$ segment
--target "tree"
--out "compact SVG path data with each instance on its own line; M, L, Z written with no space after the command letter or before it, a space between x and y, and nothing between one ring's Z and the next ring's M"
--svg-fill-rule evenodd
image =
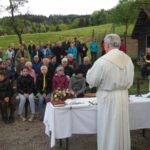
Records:
M19 42L22 43L22 34L23 30L22 26L24 21L23 22L19 20L16 19L15 14L15 13L19 13L19 8L25 6L23 5L29 1L27 0L9 0L9 5L6 9L11 15L11 19L12 27L14 31L17 35L19 39Z
M135 10L135 2L131 0L132 1L126 0L121 0L120 2L115 9L112 10L112 16L113 14L112 18L114 23L125 25L125 33L124 31L125 42L126 44L126 37L128 32L128 28L130 24L134 22L138 13L137 10L136 8Z
M136 0L135 2L139 9L144 8L150 8L150 1L148 0Z
M107 11L106 11L103 9L99 10L101 11L94 11L91 16L90 18L91 20L91 25L98 25L107 23L107 19L106 21L107 17L106 19L107 15Z

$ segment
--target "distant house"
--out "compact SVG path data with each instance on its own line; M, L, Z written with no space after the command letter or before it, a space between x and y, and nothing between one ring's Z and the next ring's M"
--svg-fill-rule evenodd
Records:
M145 53L146 48L148 48L149 47L150 49L150 8L145 8L147 9L142 9L140 12L138 17L134 28L132 33L132 37L133 39L137 39L138 41L138 55L146 54Z

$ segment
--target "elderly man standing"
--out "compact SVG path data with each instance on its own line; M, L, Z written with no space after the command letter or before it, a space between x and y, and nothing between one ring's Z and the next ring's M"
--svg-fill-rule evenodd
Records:
M97 127L97 131L98 137L97 141L98 145L98 150L130 150L130 131L129 124L128 101L128 90L133 83L134 71L134 67L132 62L129 56L122 52L118 50L120 46L121 41L119 36L115 34L108 34L104 39L104 46L106 54L100 58L95 62L93 66L88 72L86 77L87 81L92 88L96 86L98 90L96 95L97 95L98 104Z

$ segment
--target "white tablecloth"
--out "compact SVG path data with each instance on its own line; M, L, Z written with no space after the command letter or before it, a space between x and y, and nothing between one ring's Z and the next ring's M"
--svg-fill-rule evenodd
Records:
M88 103L75 105L67 105L64 107L53 107L52 103L47 103L44 119L45 129L45 133L49 136L50 136L51 141L49 142L52 148L55 144L55 139L61 139L65 138L70 137L74 134L94 134L98 131L95 129L97 129L96 125L97 125L96 121L97 115L97 109L96 105L92 105ZM130 125L130 130L139 129L150 128L150 98L140 97L130 96L129 99L130 99L129 104ZM82 102L86 101L86 102L92 99L92 101L96 99L97 98L82 98L77 100L82 101Z

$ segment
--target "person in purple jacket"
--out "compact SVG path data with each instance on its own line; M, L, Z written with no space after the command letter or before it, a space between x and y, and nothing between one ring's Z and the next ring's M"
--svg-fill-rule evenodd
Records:
M66 89L67 89L69 85L69 82L67 77L64 73L64 68L62 66L58 66L56 69L56 73L53 78L52 85L52 87L53 91L59 89L63 89L61 90Z

